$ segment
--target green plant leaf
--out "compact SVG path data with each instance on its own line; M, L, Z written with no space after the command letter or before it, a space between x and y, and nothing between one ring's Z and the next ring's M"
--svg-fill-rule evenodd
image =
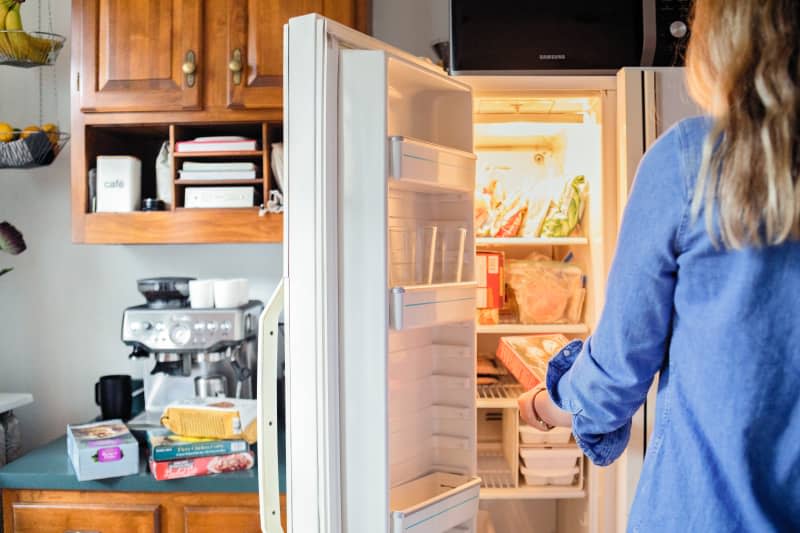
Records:
M12 255L17 255L25 251L26 247L22 234L16 227L4 220L0 225L0 249Z

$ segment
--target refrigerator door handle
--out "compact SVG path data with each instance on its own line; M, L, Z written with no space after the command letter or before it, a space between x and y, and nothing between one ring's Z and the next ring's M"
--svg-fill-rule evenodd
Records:
M279 318L284 306L284 281L282 278L260 317L258 333L258 391L257 395L258 423L257 443L260 520L262 533L283 533L281 522L278 447L277 397Z

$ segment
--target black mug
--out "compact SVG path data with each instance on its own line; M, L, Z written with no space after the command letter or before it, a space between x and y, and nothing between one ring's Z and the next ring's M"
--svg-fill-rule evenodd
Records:
M128 420L131 418L132 403L132 378L128 375L108 375L101 377L95 385L95 402L101 409L103 420L117 419Z

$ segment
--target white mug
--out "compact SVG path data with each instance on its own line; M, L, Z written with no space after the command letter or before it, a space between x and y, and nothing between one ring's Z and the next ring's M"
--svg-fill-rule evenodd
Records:
M240 304L240 284L238 279L219 279L214 281L214 296L215 306L218 308L229 308L238 307Z
M189 292L190 304L192 308L210 308L214 307L214 284L213 280L189 280Z

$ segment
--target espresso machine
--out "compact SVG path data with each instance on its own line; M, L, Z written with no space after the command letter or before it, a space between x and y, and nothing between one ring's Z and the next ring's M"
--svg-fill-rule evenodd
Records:
M139 359L143 365L144 397L145 411L128 423L134 427L160 426L160 417L165 407L173 401L197 397L255 398L256 392L258 319L263 309L263 302L252 300L232 308L192 308L189 304L188 282L193 278L151 278L137 281L139 289L148 303L124 309L121 338L124 343L132 347L131 358Z

